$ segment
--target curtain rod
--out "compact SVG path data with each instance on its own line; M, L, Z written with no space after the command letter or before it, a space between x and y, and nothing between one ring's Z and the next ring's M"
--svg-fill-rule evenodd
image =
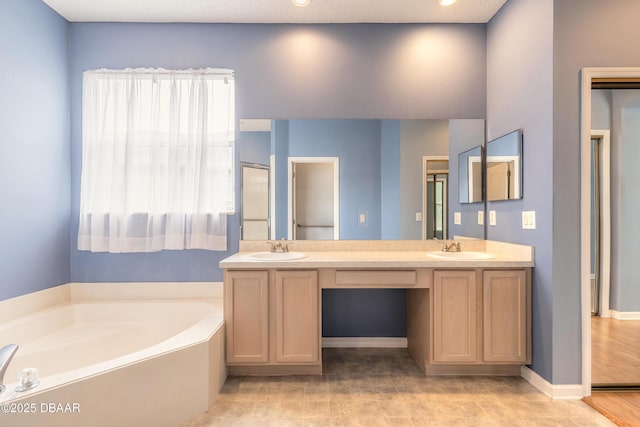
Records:
M110 69L102 68L100 69L85 70L84 74L129 74L133 73L138 74L189 74L210 75L230 77L234 77L234 70L221 68L211 68L189 69L176 69L154 68L137 68L115 69Z

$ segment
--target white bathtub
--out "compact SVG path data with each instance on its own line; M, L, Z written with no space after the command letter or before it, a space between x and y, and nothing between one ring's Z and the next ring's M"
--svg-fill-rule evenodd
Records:
M0 395L0 425L23 426L137 426L142 425L175 426L206 411L212 404L226 378L224 362L224 333L221 283L127 283L123 284L68 284L44 291L0 302L0 346L12 343L19 344L19 349L9 366L4 379L7 390ZM15 391L19 371L25 368L38 368L42 383L31 391L20 393Z

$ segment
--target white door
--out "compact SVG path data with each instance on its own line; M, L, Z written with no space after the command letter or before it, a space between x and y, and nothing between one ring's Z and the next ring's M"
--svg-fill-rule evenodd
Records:
M298 240L330 240L338 238L337 176L336 172L337 164L333 161L315 161L308 159L301 161L291 160L291 181L292 197L291 202L292 238Z

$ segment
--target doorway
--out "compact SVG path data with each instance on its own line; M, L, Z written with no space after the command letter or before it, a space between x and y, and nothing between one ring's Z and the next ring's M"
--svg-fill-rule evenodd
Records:
M637 174L632 163L637 154L635 141L626 142L631 129L640 129L640 68L586 68L582 70L581 95L581 296L582 318L582 376L583 394L590 397L592 390L637 388L640 383L640 312L633 304L633 293L623 287L629 282L626 271L636 269L633 252L626 249L627 241L635 241L633 225L626 225L625 219L634 213L628 205L634 199L628 190L636 186L631 181ZM597 122L598 96L597 90L611 90L608 131L592 131L592 122ZM638 103L631 103L628 113L615 99L619 92L630 89L637 94Z
M308 157L291 157L289 161L289 227L288 238L294 240L339 240L339 161L338 157L330 158Z

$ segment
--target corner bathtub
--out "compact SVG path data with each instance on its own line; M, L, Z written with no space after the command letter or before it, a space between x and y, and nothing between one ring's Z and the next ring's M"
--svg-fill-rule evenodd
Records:
M9 365L4 380L7 389L0 396L0 425L23 426L138 426L142 425L176 426L206 411L212 404L226 378L224 359L224 333L221 283L119 283L115 284L70 284L0 302L0 347L14 342L20 347ZM40 385L30 391L19 393L15 391L18 374L23 368L38 368L40 375Z

